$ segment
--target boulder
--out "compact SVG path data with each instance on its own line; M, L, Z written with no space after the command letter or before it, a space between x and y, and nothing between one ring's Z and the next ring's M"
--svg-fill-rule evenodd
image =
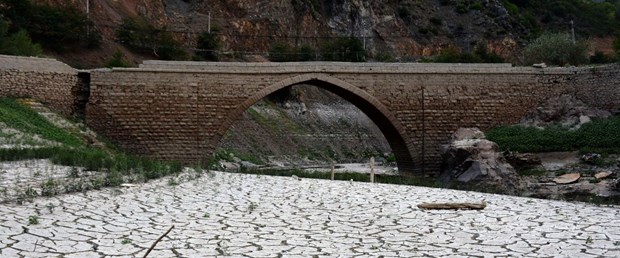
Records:
M445 184L452 182L479 184L484 187L491 187L508 193L513 192L519 187L520 183L518 176L513 167L506 162L499 150L498 146L493 142L485 139L484 133L476 128L461 128L452 135L452 142L444 146L442 156L443 160L440 177L440 181Z
M581 156L580 159L583 163L589 164L593 164L602 157L600 154L594 153L588 153Z
M523 153L509 152L507 151L503 153L506 161L516 169L529 169L538 167L542 166L542 160L537 156L533 154L529 153Z
M608 177L613 174L612 172L608 171L603 171L605 172L600 172L595 174L594 177L597 179L603 179Z
M580 173L568 173L570 174L565 174L557 177L553 179L554 182L558 184L568 184L577 182L580 178L581 177Z

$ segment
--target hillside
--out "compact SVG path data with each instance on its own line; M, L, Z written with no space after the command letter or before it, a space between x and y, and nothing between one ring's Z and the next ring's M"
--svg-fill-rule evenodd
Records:
M221 46L218 50L224 60L265 61L270 46L277 42L295 46L308 45L316 50L334 38L351 36L359 39L369 53L371 60L389 60L410 61L439 53L443 49L453 46L465 52L472 51L476 45L485 45L492 51L515 63L519 51L528 41L543 31L570 31L570 20L574 21L577 39L592 39L597 50L611 52L611 36L618 31L620 3L616 0L596 1L569 0L565 1L490 0L469 0L465 1L443 0L424 1L406 0L383 0L379 1L355 0L322 1L318 0L268 1L246 0L209 1L197 0L114 1L100 0L80 1L74 0L31 0L36 3L49 4L55 7L68 8L84 15L92 24L74 31L61 31L57 33L85 34L92 33L101 35L100 45L94 48L74 47L60 51L49 47L45 37L37 37L36 29L40 26L14 21L16 14L5 6L4 15L14 27L36 28L30 34L46 48L46 52L76 67L85 68L103 66L118 48L134 65L144 59L157 59L156 51L137 51L121 45L115 34L125 18L140 17L158 31L169 31L187 53L196 51L196 42L200 33L208 30L209 22L221 41ZM90 3L86 17L86 2ZM36 14L31 20L36 23Z

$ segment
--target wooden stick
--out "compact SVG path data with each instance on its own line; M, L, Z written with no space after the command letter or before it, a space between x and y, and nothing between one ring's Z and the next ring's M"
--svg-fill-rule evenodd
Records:
M424 203L417 205L418 208L425 209L444 209L465 210L481 210L485 208L486 207L486 203L487 202L483 201L480 203Z
M374 170L374 157L370 157L370 171L371 169L370 176L370 182L373 183L374 183L374 175L375 177Z
M335 166L332 162L331 167L331 179L333 182L335 175Z
M148 250L143 257L144 258L146 258L150 252L154 249L158 242L159 242L176 226L172 225L167 231L156 240Z

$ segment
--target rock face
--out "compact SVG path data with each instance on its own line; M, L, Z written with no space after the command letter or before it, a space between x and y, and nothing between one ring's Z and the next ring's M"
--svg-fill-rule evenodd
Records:
M488 187L507 192L514 192L520 185L518 177L513 167L506 162L495 143L485 139L484 133L476 128L461 128L453 134L451 143L445 146L442 154L443 162L441 170L440 181L445 184L455 181L459 183L472 183L479 184L484 187Z
M611 116L611 112L589 107L588 105L571 95L562 95L560 96L548 99L537 108L531 111L522 119L521 124L531 126L535 126L544 127L553 124L558 124L564 127L568 127L572 129L577 129L585 123L590 122L591 118L606 118Z

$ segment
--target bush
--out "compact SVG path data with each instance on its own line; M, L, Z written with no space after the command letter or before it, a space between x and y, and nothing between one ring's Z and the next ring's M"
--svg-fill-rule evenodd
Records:
M323 60L328 61L358 62L365 62L367 57L367 52L363 47L362 43L359 39L352 37L348 37L346 38L338 38L334 40L328 42L323 45L321 49L321 53Z
M146 52L150 52L161 59L166 60L187 60L187 54L183 49L181 45L174 37L172 33L166 30L166 28L158 28L150 24L144 19L140 17L124 18L121 25L116 32L117 40L122 44L131 48L136 51Z
M569 35L558 33L546 33L541 36L529 44L524 51L524 57L527 64L531 64L543 62L550 65L554 65L563 66L568 64L575 65L586 64L588 60L587 55L589 44L583 41L573 43Z
M39 44L33 43L27 32L23 29L12 35L8 35L8 24L4 20L0 20L0 54L12 55L25 56L42 56L42 49Z
M577 150L591 152L597 152L602 154L611 153L620 153L620 120L620 116L606 119L595 119L591 122L583 125L577 130L573 131L564 128L552 127L541 129L533 127L513 126L494 128L486 133L488 139L497 143L502 150L506 150L522 152L542 152L565 151L572 151Z
M311 61L315 60L315 49L308 45L304 45L298 48L292 47L285 43L281 42L278 42L271 45L269 52L269 60L273 62L296 62Z
M606 55L606 54L600 51L595 51L594 55L590 56L589 63L594 64L604 64L611 63L616 61L614 58L614 57Z
M196 52L195 57L197 57L197 60L219 61L219 57L218 52L221 47L221 42L219 38L217 30L212 31L214 32L203 32L198 36L197 45L198 50Z
M438 55L431 59L433 62L444 63L500 63L504 62L503 58L493 52L489 51L485 44L478 44L473 53L462 53L458 49L454 47L450 47L445 49Z
M280 42L276 42L270 46L269 53L269 60L273 62L287 62L292 61L295 59L291 56L294 54L291 47L288 44Z
M113 55L112 59L111 59L106 63L105 67L111 68L114 67L129 67L130 65L127 61L123 59L123 55L121 51L118 48L115 53Z
M617 34L615 38L613 43L613 47L615 51L616 55L616 57L620 62L620 33L618 34Z
M40 42L46 48L56 51L64 51L72 49L79 46L94 47L98 47L100 40L100 34L94 29L88 33L87 28L94 28L93 24L87 18L85 14L72 5L62 7L47 5L32 4L29 0L4 0L0 6L0 11L11 23L11 31L26 30L35 42Z

